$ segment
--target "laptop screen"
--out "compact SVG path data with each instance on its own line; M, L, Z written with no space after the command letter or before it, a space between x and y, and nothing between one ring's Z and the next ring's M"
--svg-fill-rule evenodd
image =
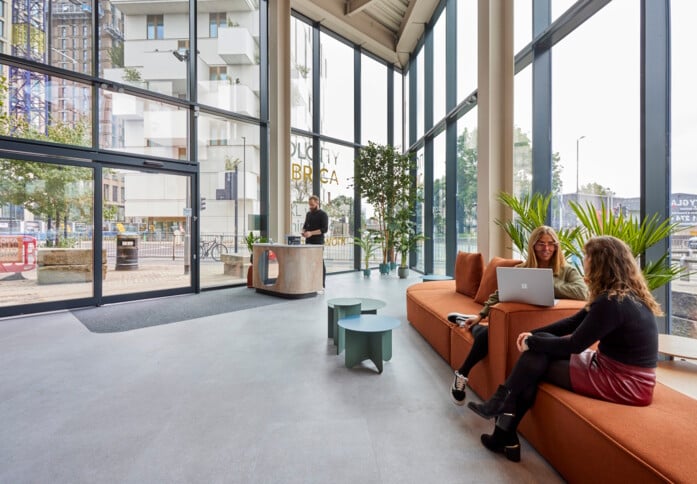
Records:
M554 306L556 302L554 298L554 290L553 273L551 269L497 267L497 279L499 295L499 301L504 302L519 302L542 306Z

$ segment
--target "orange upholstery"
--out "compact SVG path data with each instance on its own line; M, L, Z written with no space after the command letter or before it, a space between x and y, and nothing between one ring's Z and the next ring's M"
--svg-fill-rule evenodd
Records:
M474 297L474 301L483 305L488 300L489 296L497 290L497 282L496 267L511 267L516 266L522 263L522 261L514 259L506 259L498 257L494 257L487 265L482 277L477 293Z
M489 398L495 391L499 384L503 382L512 369L520 354L515 343L518 334L537 328L575 314L584 305L584 301L566 300L559 300L555 307L544 308L521 303L500 303L492 306L489 315L489 356L475 366L470 375L469 386L482 398ZM451 334L451 346L450 355L452 368L459 368L472 347L473 339L470 331L463 328L453 327Z
M652 404L645 407L635 407L610 403L585 397L549 384L540 385L535 405L522 421L519 431L555 468L569 482L637 483L672 482L681 483L694 482L697 475L697 464L694 459L695 441L697 434L697 400L657 383Z
M484 260L481 253L474 253L458 252L456 259L454 271L454 276L456 283L456 292L460 293L466 296L473 297L476 295L483 274L484 266Z
M609 403L575 394L549 384L542 384L534 406L521 423L520 432L568 482L605 482L609 483L642 482L695 482L697 463L693 456L697 440L697 401L659 383L655 389L653 403L646 407L634 407ZM470 372L468 385L482 398L489 398L510 372L519 356L515 341L518 334L574 314L583 307L584 301L560 300L555 307L543 308L517 303L500 303L491 307L489 315L489 355ZM448 312L477 313L483 306L472 298L456 291L456 281L438 281L412 285L407 290L407 317L412 325L454 369L459 367L470 350L473 342L471 332L450 324L447 320Z

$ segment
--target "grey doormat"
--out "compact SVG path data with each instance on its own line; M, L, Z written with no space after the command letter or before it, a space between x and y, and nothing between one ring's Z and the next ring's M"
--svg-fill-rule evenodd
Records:
M245 287L206 291L198 294L191 294L109 305L97 307L72 310L71 312L89 331L97 333L106 333L121 332L194 319L212 315L259 307L284 302L281 298L260 294L253 290Z

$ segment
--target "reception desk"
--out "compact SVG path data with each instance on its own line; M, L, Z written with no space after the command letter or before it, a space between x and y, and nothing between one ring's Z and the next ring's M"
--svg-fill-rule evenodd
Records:
M323 245L292 245L260 243L253 246L253 286L257 292L289 298L298 298L314 296L322 288L323 266Z

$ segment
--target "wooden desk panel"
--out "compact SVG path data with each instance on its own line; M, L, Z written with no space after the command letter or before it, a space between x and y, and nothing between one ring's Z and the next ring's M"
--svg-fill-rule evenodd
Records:
M322 289L323 261L323 245L253 244L253 287L259 292L290 298L310 297L316 295L318 291ZM269 273L268 266L271 262L268 250L274 253L279 272L274 280L266 277Z

